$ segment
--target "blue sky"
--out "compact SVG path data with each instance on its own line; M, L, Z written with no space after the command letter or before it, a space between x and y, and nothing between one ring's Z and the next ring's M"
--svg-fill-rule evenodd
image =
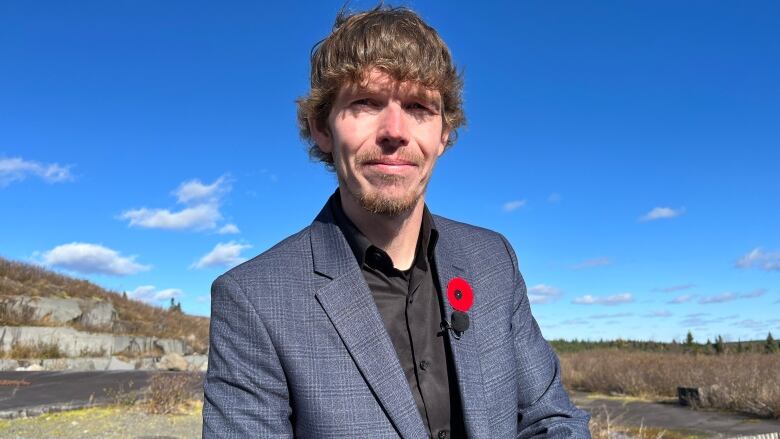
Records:
M780 186L777 182L780 140L780 5L776 2L654 1L551 2L535 1L490 3L408 2L444 36L465 76L464 99L468 122L457 144L440 159L427 198L433 212L502 232L515 247L539 323L546 337L680 339L690 329L697 338L762 339L770 329L780 336L780 321L774 312L780 302ZM308 91L308 51L329 31L340 2L299 3L144 1L2 2L0 17L0 256L37 263L164 306L173 295L188 313L207 315L209 284L218 274L309 224L335 186L335 177L309 159L296 131L294 100ZM369 7L373 2L355 1L354 9Z

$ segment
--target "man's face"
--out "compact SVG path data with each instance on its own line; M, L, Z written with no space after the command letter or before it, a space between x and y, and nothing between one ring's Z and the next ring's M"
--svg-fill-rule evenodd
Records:
M345 84L340 90L332 106L326 130L313 127L314 140L322 151L333 154L334 164L342 190L346 190L366 211L381 215L397 215L413 208L421 201L437 158L443 153L449 132L443 129L443 119L441 113L441 100L439 92L428 90L412 82L399 82L380 70L372 69L363 84Z

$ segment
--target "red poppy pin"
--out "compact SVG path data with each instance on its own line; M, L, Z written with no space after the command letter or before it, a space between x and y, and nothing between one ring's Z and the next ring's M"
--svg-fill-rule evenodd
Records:
M459 277L455 277L449 281L447 289L447 296L451 305L456 311L467 312L472 307L474 298L472 289L467 281Z

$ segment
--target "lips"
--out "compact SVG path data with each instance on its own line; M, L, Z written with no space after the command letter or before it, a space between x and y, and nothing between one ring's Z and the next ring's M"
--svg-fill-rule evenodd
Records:
M371 160L365 163L365 164L370 166L373 165L398 166L416 166L416 163L407 160L395 159L381 159L379 160Z

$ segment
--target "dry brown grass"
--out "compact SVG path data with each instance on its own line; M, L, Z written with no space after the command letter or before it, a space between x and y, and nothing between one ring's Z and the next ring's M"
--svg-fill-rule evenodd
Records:
M109 291L88 281L73 278L52 272L33 265L11 261L0 257L0 296L24 295L34 297L79 298L110 301L118 313L118 320L110 332L117 334L128 334L185 339L196 352L205 353L208 345L208 318L186 315L179 312L173 312L138 301L124 298L120 293ZM32 321L31 316L24 318L10 316L3 306L0 310L0 325L45 325L46 322ZM94 330L74 324L75 329Z
M748 413L760 416L780 418L780 355L765 354L711 355L696 355L676 353L650 353L602 349L560 355L564 383L567 387L583 391L636 396L650 398L676 398L677 386L708 388L710 396L712 407Z
M180 413L189 403L202 397L202 376L195 374L169 373L161 373L152 377L149 388L147 389L143 405L146 413L153 414L173 414Z
M608 411L604 410L593 412L589 427L590 432L593 439L613 439L617 437L627 437L635 439L699 439L703 437L680 431L673 431L661 428L647 427L645 426L631 427L620 425L620 417L611 417Z
M36 344L25 344L13 343L8 351L0 351L0 358L13 359L28 359L32 358L41 359L56 359L66 357L60 350L59 347L56 343L50 343L40 342Z

